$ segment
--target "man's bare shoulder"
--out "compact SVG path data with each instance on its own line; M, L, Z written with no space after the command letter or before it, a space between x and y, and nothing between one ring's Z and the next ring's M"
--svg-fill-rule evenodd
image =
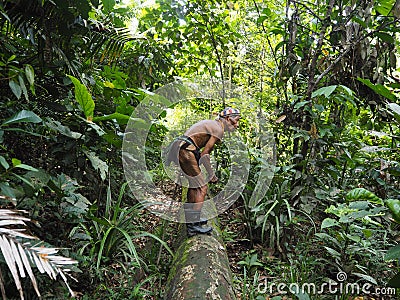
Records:
M190 135L203 134L208 134L213 135L218 137L222 137L223 133L223 129L217 120L203 120L198 122L193 125L186 131L185 135L192 136Z

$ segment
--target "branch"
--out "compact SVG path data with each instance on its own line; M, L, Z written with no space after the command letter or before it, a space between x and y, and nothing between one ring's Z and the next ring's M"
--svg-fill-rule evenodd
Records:
M312 9L307 6L305 5L307 4L294 0L292 0L293 3L303 6L308 11L316 18L321 22L323 21Z
M272 54L274 60L277 67L279 67L279 63L273 48L266 29L263 22L261 24L263 32L265 33L265 35L267 42ZM261 14L258 6L255 0L253 0L254 5L260 18ZM285 91L283 93L286 100L287 101L288 101L288 97L287 94L286 89L282 89ZM263 60L261 57L261 61L263 62ZM261 79L262 77L263 73L262 75L261 73ZM261 65L264 66L264 63Z
M366 34L362 36L358 39L344 51L326 68L318 77L315 82L314 85L315 86L321 81L324 76L328 74L337 63L355 46L357 45L363 40L377 32L379 32L383 27L396 23L397 20L394 20L388 23L382 24L377 28L377 29Z
M323 23L322 26L314 53L310 66L310 72L308 86L307 90L306 99L310 99L311 98L311 94L316 84L314 80L316 66L319 52L322 47L322 45L326 31L328 27L331 13L335 2L335 0L330 0L328 6L325 18Z

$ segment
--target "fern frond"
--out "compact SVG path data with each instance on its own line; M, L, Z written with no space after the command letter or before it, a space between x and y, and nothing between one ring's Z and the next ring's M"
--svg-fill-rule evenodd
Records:
M73 297L74 293L68 285L66 274L71 270L67 267L78 262L69 258L57 255L59 249L55 248L40 246L41 242L32 245L32 242L39 239L25 232L27 227L25 222L32 220L21 215L24 211L5 209L0 209L0 249L5 259L7 265L11 273L17 288L20 294L21 299L24 299L23 291L20 278L25 278L27 273L37 294L40 298L40 294L36 280L32 270L31 265L36 266L40 273L46 273L51 279L56 280L59 274ZM0 286L4 285L1 275L0 280ZM16 225L20 228L15 228Z

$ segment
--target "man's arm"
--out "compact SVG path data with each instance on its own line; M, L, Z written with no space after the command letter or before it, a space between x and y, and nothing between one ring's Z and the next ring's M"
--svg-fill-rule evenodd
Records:
M213 150L214 146L219 140L217 137L213 136L212 135L206 144L203 151L202 151L200 159L200 164L203 164L209 176L211 184L212 183L216 183L218 180L211 166L210 158L210 154Z

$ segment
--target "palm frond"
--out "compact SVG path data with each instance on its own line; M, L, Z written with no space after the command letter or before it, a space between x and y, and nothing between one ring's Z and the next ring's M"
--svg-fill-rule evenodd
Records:
M119 57L123 50L124 45L128 42L138 38L133 36L128 28L112 28L110 29L103 27L100 29L96 27L97 29L93 30L92 34L92 38L90 42L92 47L92 56L99 54L101 55L100 62L108 58L112 61L118 57Z
M13 31L19 31L24 38L28 39L39 48L39 53L43 52L45 46L50 48L45 50L57 53L59 57L61 53L67 53L71 44L70 40L74 36L80 36L84 38L90 37L87 44L91 57L99 55L101 61L108 59L112 61L122 53L123 47L127 42L139 38L133 36L128 28L115 28L112 26L108 26L100 21L92 19L86 19L78 14L83 12L82 4L78 4L70 1L69 6L74 6L77 11L75 15L68 9L68 5L57 2L57 4L49 0L44 1L40 0L27 1L21 0L15 1L5 0L3 5L3 9L0 12L5 17L0 19L0 28L6 28L7 36ZM72 58L63 55L63 61L67 61ZM67 68L74 69L71 64L67 64ZM45 42L39 42L42 38Z
M40 298L40 293L38 287L37 282L32 270L31 265L36 266L40 273L46 273L51 279L56 280L59 274L63 280L72 296L75 294L69 287L66 276L70 270L69 266L77 264L77 261L69 258L57 255L59 249L55 248L40 246L41 243L38 238L27 233L27 227L25 222L32 221L28 218L21 215L26 211L6 209L0 209L0 249L13 278L22 300L24 296L21 282L21 278L25 278L27 273L28 274L36 293ZM5 285L0 275L0 287ZM6 296L1 288L3 299Z

